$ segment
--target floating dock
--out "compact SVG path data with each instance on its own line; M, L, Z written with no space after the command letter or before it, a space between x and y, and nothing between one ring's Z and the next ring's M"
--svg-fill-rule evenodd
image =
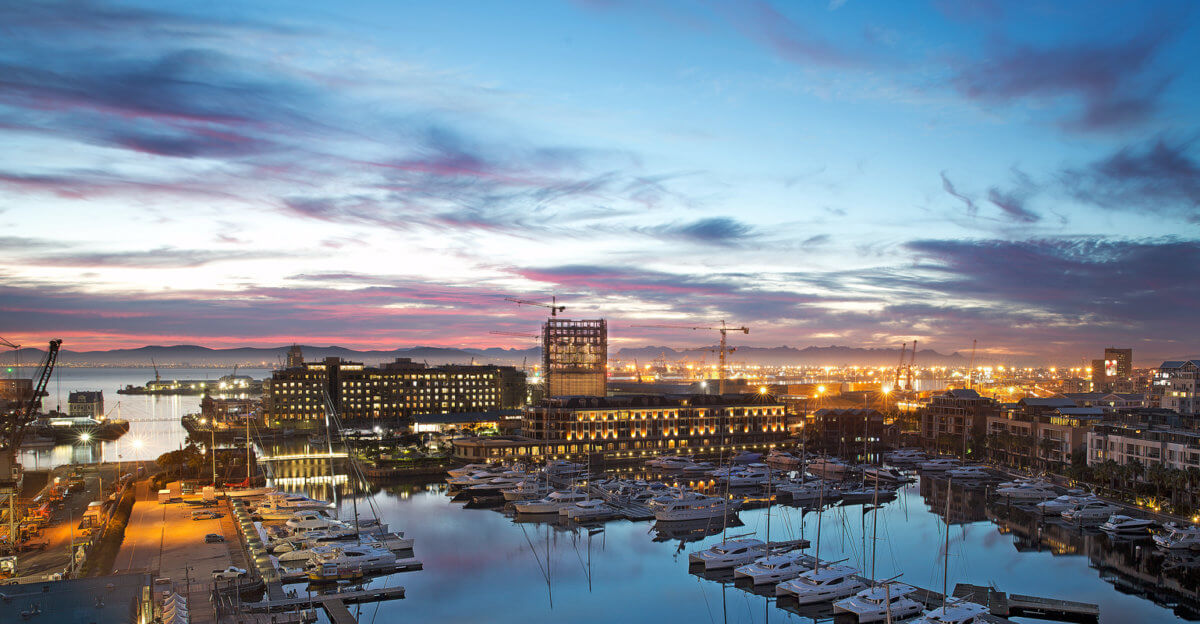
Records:
M953 593L954 597L966 599L987 606L992 615L1004 617L1023 617L1074 622L1096 622L1099 618L1099 606L1095 604L1017 594L1007 594L989 587L966 584L957 584Z
M299 597L244 604L243 610L250 613L275 613L293 611L321 606L335 624L357 624L356 620L347 608L346 604L353 604L400 599L405 598L405 590L402 586L390 588L353 590L308 597Z

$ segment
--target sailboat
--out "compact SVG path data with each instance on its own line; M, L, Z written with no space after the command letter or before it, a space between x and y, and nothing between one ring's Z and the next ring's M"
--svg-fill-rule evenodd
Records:
M822 496L819 502L817 525L817 541L812 570L803 572L795 578L777 585L775 594L780 597L789 596L795 599L799 605L817 604L851 596L868 586L858 576L858 570L850 567L833 564L821 568L820 551L820 540L824 502L822 487Z
M946 497L945 535L943 570L943 599L942 606L924 613L921 618L915 620L913 624L982 624L986 621L986 617L990 612L989 608L980 604L964 600L957 600L951 601L948 592L948 566L950 523L951 483L948 477Z

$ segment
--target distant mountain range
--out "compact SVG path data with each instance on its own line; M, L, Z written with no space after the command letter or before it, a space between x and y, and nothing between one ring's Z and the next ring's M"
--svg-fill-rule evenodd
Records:
M173 345L99 351L60 351L59 363L71 366L150 366L152 362L161 367L279 367L285 360L289 347L213 349L194 345ZM520 366L526 362L530 365L540 362L540 349L536 347L526 349L415 347L390 350L357 350L334 346L325 347L300 345L307 362L335 356L372 365L404 357L433 365L451 363L499 364ZM730 362L763 365L880 365L893 366L900 360L897 349L876 349L839 346L797 348L781 346L777 347L739 347L729 357ZM664 346L647 346L635 348L624 348L610 354L613 359L648 364L659 358L672 363L684 361L716 363L717 353L694 349L680 350ZM916 359L917 364L954 366L967 364L970 358L957 353L945 355L929 349L918 351ZM44 355L43 349L20 349L19 361L27 365L40 361ZM0 359L5 364L13 363L12 352L3 352Z

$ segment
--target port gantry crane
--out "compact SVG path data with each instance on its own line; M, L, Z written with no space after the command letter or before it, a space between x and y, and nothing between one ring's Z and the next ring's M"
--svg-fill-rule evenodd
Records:
M719 385L718 394L724 395L726 386L726 364L727 354L737 350L727 346L727 332L741 332L746 335L750 332L749 328L744 326L738 327L731 327L722 319L720 327L652 324L646 325L635 325L631 327L644 328L684 329L691 330L710 330L720 332L720 343L717 350L719 355Z
M900 388L900 378L904 363L907 347L907 342L902 344L902 348L898 365L895 370L894 380L893 382L892 389L898 391Z
M45 392L56 362L62 340L54 339L49 342L49 347L36 382L30 395L24 404L0 414L0 496L7 496L9 524L9 544L15 553L16 547L15 532L15 501L20 480L20 470L16 458L26 427L35 419L42 402L41 397Z
M917 340L914 340L912 346L909 362L906 371L906 380L905 391L913 391L913 368L915 361L915 357L917 346Z
M22 345L15 344L8 340L0 336L0 345L2 345L13 349L14 359L14 369L13 367L14 374L19 374L19 351Z

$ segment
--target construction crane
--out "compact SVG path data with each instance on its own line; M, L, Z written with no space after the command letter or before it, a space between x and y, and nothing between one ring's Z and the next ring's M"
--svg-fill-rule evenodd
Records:
M526 300L510 297L506 297L505 300L520 305L531 305L550 309L551 317L557 316L557 312L565 311L565 306L557 304L556 297L552 296L552 300L549 304L542 302Z
M746 335L750 331L748 327L731 327L722 319L720 327L689 326L677 325L635 325L631 327L644 328L655 328L701 330L710 330L720 332L720 344L717 350L719 354L719 394L724 394L726 386L726 360L727 354L735 350L727 346L727 332L741 332Z
M895 370L894 380L892 387L894 389L899 389L901 371L903 369L907 347L907 342L902 344L902 349L898 365Z
M155 381L158 382L160 381L160 375L155 362L153 358L151 358L152 366L154 370L155 377Z
M906 370L906 380L905 391L913 391L913 385L912 381L913 377L913 373L912 369L915 361L915 357L917 346L917 340L914 340L913 343L908 366Z
M518 337L531 338L540 338L540 334L534 334L521 332L505 331L490 331L489 334L498 335Z
M19 350L22 345L15 344L8 340L0 336L0 345L2 345L13 349L14 357L14 368L15 370L14 375L19 372L20 365L19 364Z
M973 339L968 376L968 380L967 389L973 389L973 382L975 366L975 359L977 340Z
M45 392L56 362L62 341L58 339L49 341L49 347L32 393L24 404L5 413L0 421L0 490L14 487L17 479L16 454L21 442L25 429L36 417L42 402L41 397Z

